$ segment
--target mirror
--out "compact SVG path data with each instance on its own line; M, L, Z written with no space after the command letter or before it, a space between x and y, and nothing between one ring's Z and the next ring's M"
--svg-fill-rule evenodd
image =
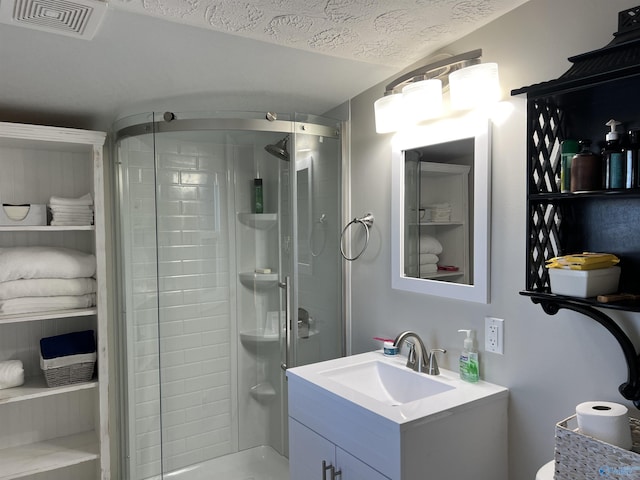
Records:
M471 115L443 120L406 132L400 132L392 139L392 288L480 303L489 303L489 289L490 151L490 122L488 118Z

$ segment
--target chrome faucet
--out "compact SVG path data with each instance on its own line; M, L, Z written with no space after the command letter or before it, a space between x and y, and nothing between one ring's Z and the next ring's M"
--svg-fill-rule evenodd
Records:
M417 333L410 331L405 331L398 335L393 343L398 349L398 353L408 337L413 337L417 343L405 342L411 346L407 358L407 362L406 366L418 372L425 373L429 375L439 375L440 373L435 354L439 352L446 353L445 349L433 349L429 351L425 346L422 340Z
M395 339L394 344L398 349L398 353L400 353L403 344L408 337L413 337L416 343L406 342L411 344L410 350L407 356L407 362L406 366L418 372L427 372L427 363L428 355L427 350L422 340L417 333L410 331L406 331L399 334Z

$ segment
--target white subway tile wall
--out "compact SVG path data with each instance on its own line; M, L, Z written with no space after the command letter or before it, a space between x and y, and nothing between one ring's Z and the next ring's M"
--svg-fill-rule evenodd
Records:
M133 311L129 313L130 331L134 336L133 344L134 356L129 368L135 369L133 389L135 424L135 464L137 478L148 478L158 475L162 468L166 472L233 452L232 428L230 327L230 284L228 236L219 230L226 227L227 197L226 187L227 177L223 145L189 143L188 147L176 140L158 139L156 148L158 168L154 173L153 151L143 139L129 139L121 144L127 148L129 227L132 233L130 267L132 279Z

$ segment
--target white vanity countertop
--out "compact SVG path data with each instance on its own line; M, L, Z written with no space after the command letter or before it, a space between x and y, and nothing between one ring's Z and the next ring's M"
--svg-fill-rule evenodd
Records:
M457 410L464 409L485 402L507 397L509 389L482 380L477 383L469 383L461 380L458 373L441 368L438 376L427 376L432 380L454 387L444 392L399 405L391 405L383 403L333 380L323 373L336 368L347 367L374 361L379 361L404 369L415 375L427 375L423 373L414 372L406 367L406 357L401 355L393 357L386 356L379 350L292 368L287 370L287 375L290 381L305 381L316 387L362 407L396 424L404 425L418 421L431 421L452 414Z

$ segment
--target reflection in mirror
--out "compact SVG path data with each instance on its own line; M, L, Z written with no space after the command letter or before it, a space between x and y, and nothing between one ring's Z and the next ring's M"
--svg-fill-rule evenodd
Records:
M469 116L445 120L419 128L410 134L398 133L393 140L392 227L392 288L484 303L488 303L489 195L489 175L490 125L487 119Z
M311 248L312 220L312 167L313 159L310 155L296 161L297 212L298 211L297 219L298 225L298 264L299 272L305 274L312 274L312 252Z

